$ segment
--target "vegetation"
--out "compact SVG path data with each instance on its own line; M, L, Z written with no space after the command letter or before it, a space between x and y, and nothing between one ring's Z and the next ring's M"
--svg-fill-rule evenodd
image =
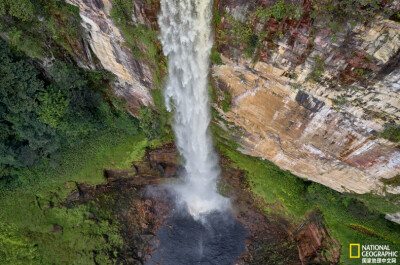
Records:
M216 65L222 65L223 63L221 57L221 53L218 52L216 47L214 46L213 45L211 52L210 58L211 62L212 63Z
M148 146L155 146L166 140L160 139L149 141L142 135L140 123L125 112L123 105L108 92L109 84L113 77L109 73L102 71L86 71L78 68L72 64L56 60L51 68L45 74L20 52L16 51L0 41L0 123L1 128L0 141L0 264L114 264L122 243L119 225L110 209L106 209L95 202L67 207L63 206L64 200L77 189L76 183L96 184L104 182L103 168L131 168L131 161L140 159ZM166 127L164 121L161 126Z
M60 206L68 195L77 189L75 183L99 184L104 181L103 170L108 167L121 168L129 168L131 161L140 159L144 155L145 147L158 145L162 140L148 141L141 133L140 123L125 112L123 106L106 91L111 76L107 72L91 71L84 71L72 65L56 61L50 70L48 79L22 55L11 50L4 42L0 42L0 57L2 61L0 68L0 125L2 129L0 145L1 158L0 199L0 264L110 264L115 261L122 242L118 224L109 210L104 209L93 203L66 208ZM62 227L62 231L54 231L55 226ZM90 213L96 217L89 218ZM149 134L155 135L150 129ZM160 123L164 128L166 123Z
M260 19L265 22L269 21L272 18L279 21L279 20L286 19L295 19L297 20L301 18L303 12L302 7L297 5L293 3L288 3L287 4L285 0L277 0L272 6L266 7L258 7L255 13L256 17L256 18Z
M400 186L400 174L397 175L391 178L387 179L382 179L382 182L387 185L394 186Z
M400 125L393 123L386 123L384 126L384 131L379 134L379 136L394 142L400 142Z
M80 18L78 14L78 8L59 0L35 0L31 1L25 0L12 1L6 0L0 2L0 32L4 33L8 36L10 44L30 56L42 59L46 57L66 57L65 50L73 56L84 60L83 49L80 41L81 35Z
M333 104L341 106L346 104L347 100L345 95L338 95L340 96L336 96L336 98L332 99L332 102Z
M149 29L146 25L132 22L133 8L133 2L129 0L118 0L113 2L113 8L111 11L111 15L117 26L120 28L125 39L128 43L128 46L131 50L134 57L138 60L144 61L152 68L154 81L158 88L161 86L163 76L167 71L167 58L163 55L159 41L157 38L158 31ZM155 3L152 2L147 4L153 5Z
M321 18L332 23L338 23L347 22L349 19L362 22L366 22L370 18L374 16L378 13L386 17L391 15L391 11L385 8L385 2L391 2L393 1L370 0L350 0L336 1L316 0L312 0L312 10L310 14L311 18ZM334 31L339 31L338 25Z
M315 55L317 56L314 56L315 65L311 73L309 74L307 78L312 81L317 82L321 81L321 79L325 70L325 66L324 59L319 55Z
M61 207L48 207L62 204L67 196L76 190L76 183L84 183L94 185L104 182L103 168L131 168L131 161L138 160L144 155L146 147L154 147L165 141L161 139L149 141L142 135L129 135L119 130L108 130L96 135L88 137L82 141L80 146L74 146L62 150L62 159L58 165L54 167L47 161L31 169L26 168L18 170L18 183L12 186L0 188L0 206L2 210L0 214L0 264L96 264L111 264L117 255L114 251L118 251L122 243L120 235L119 226L111 212L95 202L75 206L71 208ZM62 226L62 231L52 232L54 225ZM94 214L94 218L89 218L89 213Z
M228 92L225 91L223 92L224 98L221 103L221 106L224 112L228 112L231 108L232 100L232 95Z
M223 130L213 126L219 150L229 157L234 166L246 170L250 189L257 195L262 197L267 205L264 211L276 213L281 208L282 214L287 215L297 223L302 222L308 212L318 209L326 221L332 237L338 239L341 246L341 264L361 264L361 261L349 260L349 243L374 244L389 244L396 250L400 248L400 243L398 239L400 228L384 218L383 214L389 212L398 212L400 208L398 204L399 196L387 194L383 197L379 195L371 194L360 195L351 193L341 193L337 192L317 183L313 183L294 176L290 172L282 170L270 162L245 155L237 151L237 143L230 141Z
M364 0L360 1L356 0L331 1L323 0L311 0L309 4L302 6L297 2L292 0L277 0L266 6L259 6L253 11L249 11L243 15L247 18L242 21L228 14L222 14L217 11L214 12L214 24L217 29L217 44L226 44L229 40L234 45L241 49L247 58L251 58L255 61L258 57L258 52L263 46L264 41L268 41L268 51L272 53L278 40L283 38L285 34L290 28L297 27L303 18L307 19L312 23L314 19L322 22L332 30L331 40L335 42L338 38L337 33L344 30L346 23L350 23L353 27L359 23L365 23L369 19L378 15L384 17L395 17L396 12L387 7L392 1L372 0ZM225 26L225 31L218 29L220 25L222 15L224 16L229 26ZM310 44L315 36L316 26L312 26L311 31Z
M0 140L0 149L1 155L0 164L3 169L2 176L12 177L14 168L31 167L38 164L43 159L49 159L55 164L60 154L59 150L63 147L79 143L80 139L105 128L117 127L121 124L116 120L129 122L133 125L124 128L134 133L137 129L137 121L122 112L115 112L111 106L103 98L103 91L97 90L102 86L107 88L108 76L101 72L86 72L70 64L56 62L49 71L51 79L47 80L36 68L25 59L10 50L4 42L0 42L0 57L2 61L0 68L0 114L1 120L0 124L2 131Z

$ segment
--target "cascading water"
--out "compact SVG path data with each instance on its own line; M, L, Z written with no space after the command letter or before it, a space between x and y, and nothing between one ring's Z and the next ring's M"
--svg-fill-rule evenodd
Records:
M181 202L186 204L189 211L195 217L217 210L222 210L228 208L230 204L228 199L218 194L216 184L220 171L218 164L218 158L214 151L211 138L208 129L210 118L208 91L209 57L213 42L211 29L212 5L212 0L161 0L161 13L158 20L161 31L161 39L164 53L168 58L169 75L165 91L166 106L169 111L175 110L174 127L178 149L184 159L185 176L183 184L173 186Z

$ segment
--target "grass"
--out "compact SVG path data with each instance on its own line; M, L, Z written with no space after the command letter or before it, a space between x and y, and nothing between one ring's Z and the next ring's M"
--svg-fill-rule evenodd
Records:
M56 207L72 192L76 190L75 182L93 185L105 182L103 172L104 168L131 168L131 161L142 159L147 147L154 147L162 143L166 139L160 139L149 141L142 135L133 136L118 132L106 132L83 141L79 146L64 150L62 162L54 168L48 162L30 170L26 169L19 172L19 183L18 187L8 190L2 188L0 198L0 264L96 264L112 264L116 257L117 253L113 253L123 244L118 230L119 226L109 211L98 214L101 218L93 219L89 218L89 213L95 213L103 210L91 203L70 208L62 207ZM52 232L55 224L63 227L62 231Z
M236 151L237 143L232 142L223 137L224 133L218 132L217 143L219 150L230 158L233 166L246 170L250 189L257 195L262 197L267 205L265 212L276 212L280 205L284 207L279 214L286 215L294 224L303 222L307 212L318 209L325 219L331 236L339 241L341 248L340 264L348 265L361 264L361 259L354 260L349 258L349 243L372 244L389 244L392 250L400 250L400 226L390 222L384 218L383 212L395 212L400 210L398 205L394 204L399 198L382 197L374 194L359 195L355 194L342 194L317 183L313 183L297 177L287 171L282 170L271 162L248 156Z
M224 112L228 112L231 109L232 105L231 107L232 101L232 95L228 92L223 91L225 92L223 92L224 98L221 103L221 106Z

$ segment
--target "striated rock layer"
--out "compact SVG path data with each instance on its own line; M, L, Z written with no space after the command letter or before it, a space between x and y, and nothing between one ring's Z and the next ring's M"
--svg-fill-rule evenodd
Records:
M153 101L150 90L154 88L153 75L152 71L146 63L137 60L133 57L130 49L128 48L119 28L117 28L113 20L111 19L110 14L112 7L112 1L108 0L67 0L67 2L79 7L82 25L87 31L87 37L91 48L105 69L116 75L115 92L116 94L125 98L129 105L130 109L135 109L142 105L151 105ZM134 12L134 17L136 21L151 26L152 19L148 18L144 10L141 6L141 1L134 1L135 5Z
M381 190L382 184L380 179L393 177L400 173L400 156L399 145L377 136L377 132L383 131L383 124L388 121L399 123L400 109L399 81L400 77L399 57L400 39L400 23L392 20L384 20L377 17L372 22L352 27L347 24L333 39L331 30L318 19L312 21L306 17L307 8L304 16L296 23L283 27L283 36L264 41L259 51L259 58L246 59L242 54L243 47L234 45L229 37L219 35L218 50L226 56L223 60L224 65L213 67L214 82L218 89L230 93L232 97L232 108L226 113L219 109L228 122L232 122L245 133L240 140L243 151L251 155L267 159L299 176L325 185L339 191L350 190L360 193ZM218 11L243 21L250 10L254 10L259 1L219 1ZM323 74L318 82L307 79L318 64L323 64ZM232 26L227 21L227 15L223 15L218 31L228 32ZM278 26L256 22L254 27L273 32ZM367 72L371 75L364 81L357 73ZM388 187L388 191L398 193L400 188Z
M289 86L287 78L281 76L284 71L263 63L258 63L253 70L225 59L225 66L214 67L214 76L218 78L216 84L220 89L229 91L233 98L233 106L230 111L224 114L227 120L242 128L245 133L240 140L242 145L243 151L253 156L265 158L301 177L326 185L340 191L347 189L362 193L377 189L380 184L379 178L391 178L400 172L400 154L395 144L383 139L375 137L371 133L373 126L379 129L379 124L373 121L356 117L346 112L341 113L332 108L328 99L318 99L302 91L296 91Z

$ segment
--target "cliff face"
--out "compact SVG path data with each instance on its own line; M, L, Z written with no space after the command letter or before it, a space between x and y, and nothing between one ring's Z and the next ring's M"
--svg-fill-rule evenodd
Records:
M281 1L236 0L236 1L215 0L216 48L222 55L223 65L214 65L212 69L213 84L219 95L219 103L224 99L224 93L232 95L229 110L223 109L218 102L213 104L223 118L232 123L242 132L236 139L241 145L242 152L267 159L299 176L318 182L340 191L347 189L361 193L380 189L382 185L380 179L393 177L400 173L400 152L397 144L377 136L377 132L383 131L385 122L399 123L400 107L400 40L400 23L395 19L386 19L376 16L363 24L352 20L335 25L311 14L311 1L290 1L303 10L299 15L282 21L255 19L248 25L248 18L260 8L268 8ZM112 0L67 0L79 7L83 26L87 29L90 46L105 68L117 75L116 93L122 95L132 107L151 104L152 100L150 90L154 88L153 72L148 64L133 57L120 31L110 17ZM156 15L158 11L150 8L146 1L134 0L132 23L140 23L157 30ZM253 32L249 42L257 42L250 56L246 56L246 44L234 40L238 37L228 33L234 31L235 23L245 25ZM392 10L399 10L399 1L394 1L388 8ZM388 187L389 191L399 193L400 188Z
M134 58L130 49L128 48L119 28L115 24L110 15L113 3L108 0L67 0L67 2L79 7L82 25L86 30L89 43L92 50L100 61L101 65L107 70L115 74L117 78L115 84L115 93L125 98L128 104L128 108L132 110L136 109L142 105L152 105L152 99L150 90L154 88L153 75L152 71L147 64ZM134 1L134 13L131 20L154 27L154 17L147 13L142 1Z
M301 19L281 23L267 22L254 22L254 28L270 32L281 32L265 39L257 49L255 55L248 59L243 55L245 48L242 43L235 45L231 36L217 33L218 50L224 54L223 65L213 67L214 82L218 89L232 95L232 107L225 114L220 107L219 112L225 116L227 121L232 122L245 134L240 139L244 152L254 156L265 158L301 177L316 181L339 191L350 190L360 193L381 189L382 183L380 179L393 177L400 173L400 154L398 145L385 139L377 137L377 132L383 131L383 124L389 121L399 123L400 110L400 69L399 65L400 31L400 23L394 20L376 18L370 22L350 26L350 21L342 26L342 31L333 33L324 21L307 17L307 5ZM272 1L219 1L218 10L222 16L217 32L230 32L234 26L232 20L245 22L249 12L255 11L257 7ZM389 191L399 193L400 188L388 187ZM394 3L391 8L398 8L398 3ZM318 73L318 81L313 79ZM300 1L306 5L307 1Z

